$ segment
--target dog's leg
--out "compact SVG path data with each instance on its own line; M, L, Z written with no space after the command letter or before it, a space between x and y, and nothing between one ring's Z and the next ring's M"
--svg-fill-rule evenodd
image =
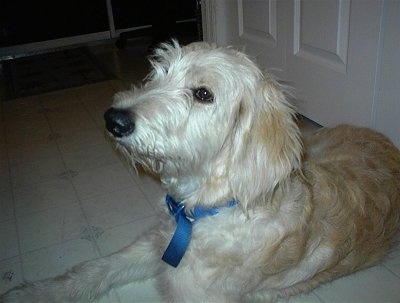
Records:
M161 256L160 248L158 243L163 242L159 235L152 233L147 233L130 246L116 253L106 257L90 261L84 262L62 275L57 277L23 285L12 290L0 297L0 303L17 302L89 302L102 296L112 288L124 285L134 281L145 280L159 274L162 268L163 264L160 260Z

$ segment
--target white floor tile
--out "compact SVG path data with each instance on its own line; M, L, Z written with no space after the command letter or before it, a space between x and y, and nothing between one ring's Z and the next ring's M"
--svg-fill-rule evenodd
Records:
M97 168L86 170L81 172L72 179L74 185L80 198L85 199L98 195L105 194L129 187L137 186L127 170L121 163L116 163L114 164L108 165Z
M106 256L132 244L139 236L148 230L156 225L158 221L157 216L152 216L138 220L109 229L105 230L103 234L99 237L96 240L102 256Z
M153 177L140 172L138 175L134 172L132 172L133 177L138 185L140 187L147 199L157 211L163 203L165 198L166 192L161 186L160 181Z
M0 262L0 293L2 293L13 287L14 287L23 282L23 276L22 274L20 258L19 257L15 257L13 258L8 259L1 261Z
M118 296L114 290L113 290L106 295L98 300L97 300L92 303L120 303ZM149 301L148 303L150 303Z
M27 144L23 143L18 145L10 146L8 150L9 160L11 165L15 165L28 162L32 162L36 161L50 158L55 157L59 155L59 151L55 142L47 139L46 140L34 141Z
M107 109L112 105L113 99L113 94L115 93L113 90L112 95L108 94L105 96L101 97L101 99L91 99L84 101L83 100L83 104L89 114L92 118L96 125L101 126L99 127L104 127L104 114Z
M80 102L80 101L77 97L76 92L76 88L69 88L71 89L60 90L62 91L51 92L38 96L38 100L39 99L41 104L44 109L52 109L65 106L75 106L73 105Z
M96 168L115 163L119 162L120 160L113 149L104 142L97 145L89 145L83 147L79 150L71 152L63 153L63 156L66 167L71 170L78 172L90 169Z
M14 219L14 213L13 198L12 194L11 189L6 190L0 191L0 222L2 222Z
M0 222L0 260L2 260L17 256L18 256L19 252L18 245L18 240L16 227L15 220L10 220L8 221Z
M22 255L23 267L25 278L29 281L53 277L62 273L81 262L96 258L97 255L93 245L90 241L79 239L75 239L73 240L64 242L64 243L48 247L28 253Z
M312 292L308 294L300 294L296 296L291 297L288 299L279 299L277 303L325 303L320 299Z
M0 122L0 170L8 169L8 164L9 164L8 160L7 145L6 146L5 132L2 124ZM1 111L0 113L0 118L1 116ZM0 181L1 183L1 179Z
M77 198L74 187L68 178L56 178L46 182L25 186L18 187L14 194L15 206L17 216L23 215L69 204L77 202Z
M90 116L80 102L72 105L54 108L46 112L52 131L57 133L64 134L72 133L81 131L86 129L90 129L96 126Z
M34 131L28 132L21 130L16 130L11 134L12 133L7 133L6 135L8 144L11 146L19 145L20 146L26 145L36 144L37 141L42 141L47 140L51 136L52 132L50 128L46 126L46 127L37 126L33 125L34 126L31 126Z
M383 263L383 267L384 266L396 275L399 279L399 284L400 282L400 239L386 259Z
M40 122L44 122L45 118L41 104L37 97L31 97L36 99L32 101L29 101L29 98L25 99L20 99L20 101L14 102L10 102L4 103L3 107L4 113L4 129L11 132L15 129L23 129L30 130L26 127L32 124L37 124Z
M385 268L381 266L376 266L352 275L344 277L319 288L314 291L317 296L321 298L324 302L331 303L348 303L375 303L379 302L390 303L398 303L400 296L400 280Z
M61 243L68 240L82 237L82 233L87 229L87 225L79 205L76 203L29 214L24 216L18 217L18 228L21 248L21 252L26 252L52 245Z
M87 85L81 87L76 90L77 98L82 102L89 102L95 100L106 101L110 100L110 105L115 92L115 91L112 86L110 81L103 81L105 82L101 82Z
M115 291L119 294L118 295L121 303L133 303L131 302L140 303L159 303L164 302L156 289L154 280L148 280L144 282L132 283L127 285Z
M4 110L5 116L5 118L9 118L11 119L14 117L19 117L22 115L24 116L40 112L42 108L42 106L40 102L40 96L35 95L35 96L24 97L17 99L12 100L12 102L4 102L2 105L2 110Z
M124 189L102 195L99 195L89 199L82 200L82 206L90 225L106 229L134 221L138 219L154 215L154 211L140 190L130 187Z
M0 192L5 191L7 191L11 190L11 180L10 171L8 167L7 166L5 167L0 168Z
M64 164L60 155L53 157L39 160L32 162L28 162L16 165L11 167L11 176L12 184L15 190L15 191L22 187L30 185L53 180L59 178L59 175L65 171Z
M105 144L109 145L105 138L103 131L96 127L87 129L77 132L64 134L59 138L57 139L57 143L62 153L67 153L76 152L89 146L97 145L101 144Z

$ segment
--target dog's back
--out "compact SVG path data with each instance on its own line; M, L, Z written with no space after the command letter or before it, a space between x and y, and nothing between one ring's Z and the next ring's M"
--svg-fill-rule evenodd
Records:
M326 244L334 250L335 256L332 260L332 268L315 279L328 280L371 265L382 259L395 240L400 228L400 152L385 136L365 128L358 128L344 125L330 129L324 129L309 138L305 143L306 151L304 159L304 173L312 188L314 226L311 230L321 235L316 237L326 239Z

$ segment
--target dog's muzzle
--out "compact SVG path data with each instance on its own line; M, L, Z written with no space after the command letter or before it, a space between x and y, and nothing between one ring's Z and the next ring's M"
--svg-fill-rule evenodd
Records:
M135 125L134 120L131 114L128 110L122 109L117 109L112 107L106 111L104 115L107 130L115 137L119 138L130 135L134 131Z

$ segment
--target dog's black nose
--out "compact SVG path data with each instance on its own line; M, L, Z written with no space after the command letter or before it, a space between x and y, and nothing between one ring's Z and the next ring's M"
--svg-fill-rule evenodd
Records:
M134 131L135 125L132 117L129 111L122 109L117 109L112 107L106 111L104 115L107 130L114 136L119 138L130 135Z

